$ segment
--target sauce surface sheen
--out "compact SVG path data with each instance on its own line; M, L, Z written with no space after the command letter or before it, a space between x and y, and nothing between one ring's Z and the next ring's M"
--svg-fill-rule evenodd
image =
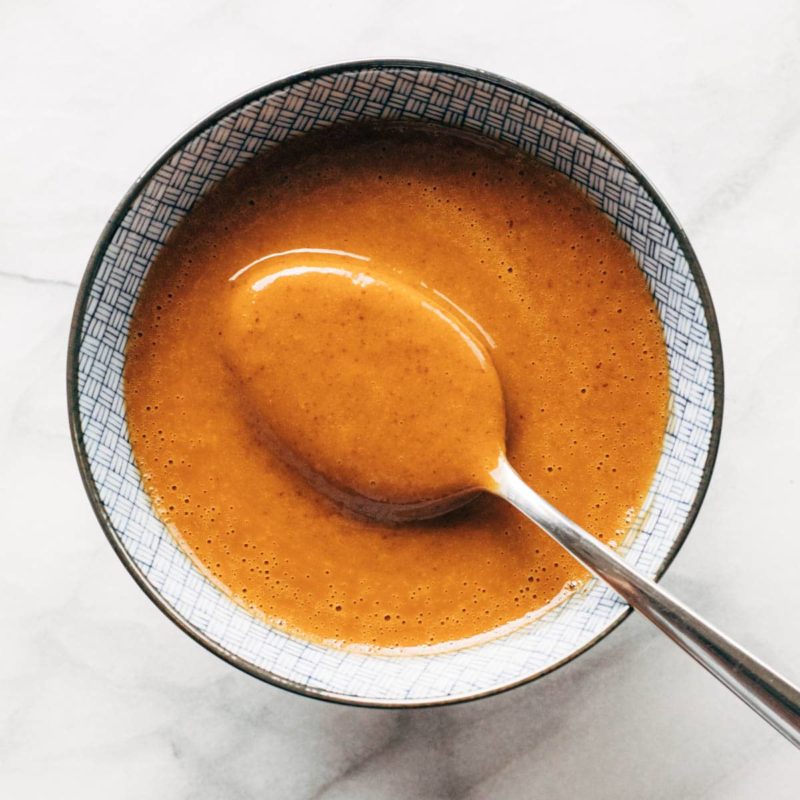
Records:
M382 124L341 128L300 138L248 163L220 184L175 230L149 271L132 322L124 376L131 445L155 508L197 564L225 591L266 620L307 638L378 647L440 646L518 624L585 579L587 573L543 533L499 499L486 495L445 518L393 527L346 513L312 487L260 434L254 410L261 402L289 402L263 375L290 351L268 346L292 336L289 319L281 330L253 316L256 306L231 278L247 268L249 286L282 270L323 269L386 277L387 284L412 287L473 337L492 359L503 386L507 455L521 475L565 513L609 542L623 538L649 487L661 451L668 401L666 354L656 310L634 256L604 216L565 177L517 152L440 129ZM330 347L291 356L309 367L304 386L316 393L337 371L313 370L313 358L334 359ZM459 435L454 425L434 456L419 447L417 464L453 468L445 454ZM353 473L369 492L386 493L376 469ZM457 405L463 393L446 398L419 397L419 410ZM421 382L410 381L398 395L409 415ZM357 426L342 425L343 446L358 447ZM413 463L408 472L409 496L423 496L425 487L415 485ZM336 297L316 323L334 324ZM397 330L399 319L387 310L386 331ZM299 427L294 446L311 445ZM470 438L497 434L491 424ZM492 419L490 406L474 418Z

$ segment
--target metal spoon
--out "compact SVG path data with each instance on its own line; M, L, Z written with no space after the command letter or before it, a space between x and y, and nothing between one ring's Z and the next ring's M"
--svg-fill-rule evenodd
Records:
M436 517L470 501L483 489L507 500L658 627L789 740L800 748L800 691L655 584L632 569L619 556L551 505L524 482L507 460L502 442L493 443L501 454L494 469L494 454L476 468L477 484L452 491L464 477L460 471L441 494L433 486L424 501L400 491L392 495L398 502L369 497L359 476L342 485L339 466L354 453L384 452L393 456L401 441L425 442L442 433L442 428L430 429L425 413L409 417L408 425L386 430L379 426L346 426L352 419L380 417L380 394L354 396L349 383L338 380L338 367L324 380L324 389L311 394L300 407L316 404L318 413L295 413L299 403L293 394L287 404L282 393L286 385L308 395L308 387L297 383L296 354L301 343L315 345L309 352L316 353L318 343L334 343L323 362L336 364L342 352L359 353L356 364L365 384L382 377L378 385L391 385L401 379L411 392L429 392L439 376L452 368L439 362L437 352L457 352L441 348L442 337L451 337L474 360L469 376L493 373L497 379L481 383L482 390L497 392L497 409L503 409L502 388L489 353L465 326L416 290L385 278L377 279L345 267L313 267L302 264L276 271L267 263L264 275L249 266L232 277L236 306L231 316L245 326L241 337L234 335L232 351L240 361L240 375L259 414L263 438L319 490L355 512L381 520L399 522ZM366 347L373 336L384 342L386 324L404 331L407 338L417 336L417 358L427 358L424 371L396 373L384 350ZM311 467L308 451L340 439L343 429L355 439L344 438L341 452ZM461 403L458 415L446 421L459 430L481 430L484 419L471 426L472 405ZM378 324L366 325L375 311L373 302L396 313L396 318L378 314ZM263 353L278 353L268 373L263 371ZM281 335L284 330L293 331L293 349L287 349ZM425 325L409 327L409 321L417 313ZM347 311L358 316L359 324L341 317ZM435 332L439 338L436 347L428 346ZM434 397L446 396L450 383ZM288 292L295 286L307 291ZM494 428L502 431L499 417ZM457 446L458 437L447 445Z

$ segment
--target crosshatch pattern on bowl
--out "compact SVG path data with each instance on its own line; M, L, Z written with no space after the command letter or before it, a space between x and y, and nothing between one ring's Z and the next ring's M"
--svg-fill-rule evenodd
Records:
M453 652L399 657L330 649L295 638L254 618L213 586L193 565L152 510L134 462L128 438L122 389L124 353L132 311L146 271L172 229L212 185L253 156L303 132L345 121L372 118L428 120L503 140L547 163L579 185L613 221L619 234L630 244L653 293L663 325L670 367L671 408L664 448L627 560L647 575L657 575L680 540L701 488L713 440L715 401L715 367L706 309L677 235L637 176L605 145L542 98L484 76L431 67L365 66L315 74L249 101L215 121L177 149L140 188L96 263L77 340L77 426L90 472L114 535L144 578L191 630L253 672L296 689L366 703L427 703L482 694L541 674L587 646L620 619L628 607L608 588L596 581L536 621L504 637Z

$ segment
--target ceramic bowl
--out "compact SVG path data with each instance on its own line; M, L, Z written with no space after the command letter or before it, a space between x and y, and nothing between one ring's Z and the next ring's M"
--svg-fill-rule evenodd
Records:
M668 566L692 525L709 481L720 434L722 399L721 349L713 308L702 272L684 232L648 180L615 146L578 116L535 91L490 74L441 64L400 61L376 61L345 64L311 71L259 88L217 111L180 138L136 181L115 211L92 254L77 300L69 351L68 380L70 418L75 449L86 489L105 533L133 577L158 607L184 631L231 664L274 684L312 696L367 705L427 705L474 698L512 687L547 673L585 651L621 621L630 609L609 589L596 580L541 617L507 635L451 652L402 656L331 649L293 637L253 617L210 583L185 555L152 509L129 445L122 377L130 319L148 268L171 231L213 185L250 158L308 131L365 118L423 120L504 141L547 163L578 185L613 221L620 236L631 246L656 302L668 351L671 395L668 427L660 462L625 558L642 573L657 579Z

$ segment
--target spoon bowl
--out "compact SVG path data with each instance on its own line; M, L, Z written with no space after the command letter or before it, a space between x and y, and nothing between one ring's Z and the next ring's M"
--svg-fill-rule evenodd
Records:
M228 311L232 324L221 333L220 345L252 431L321 492L353 512L383 521L401 522L438 516L460 507L492 484L489 476L505 446L506 420L501 382L486 346L452 310L442 306L438 297L377 271L366 257L340 252L300 250L276 254L236 272L231 278Z

